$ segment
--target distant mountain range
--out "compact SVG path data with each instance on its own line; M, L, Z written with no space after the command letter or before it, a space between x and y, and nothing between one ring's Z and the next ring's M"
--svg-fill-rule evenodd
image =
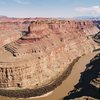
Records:
M92 20L100 20L100 16L79 16L78 17L74 17L75 19L79 19Z
M1 15L0 16L0 21L12 21L13 19L13 21L18 19L22 20L22 19L26 20L26 19L30 20L28 19L49 19L47 18L38 17L34 18L29 17L31 18L21 18L9 17ZM97 17L91 16L79 16L77 17L73 17L73 19L84 20L100 20L100 16L95 16ZM65 18L57 18L60 19L67 19Z

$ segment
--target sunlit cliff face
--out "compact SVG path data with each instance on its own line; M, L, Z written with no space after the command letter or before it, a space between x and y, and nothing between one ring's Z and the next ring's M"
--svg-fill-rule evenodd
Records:
M4 45L0 51L0 71L1 69L0 77L1 75L0 82L0 87L3 88L7 88L11 89L11 87L16 88L24 89L29 88L34 89L40 87L47 85L45 84L53 83L53 86L51 84L52 89L53 89L58 86L56 85L55 80L62 75L65 70L69 71L69 66L73 61L76 58L93 51L96 47L95 43L89 38L86 37L90 35L96 33L99 31L97 27L90 21L64 20L44 20L42 21L37 21L30 23L27 34L26 34L17 40L13 40L11 43ZM13 37L15 37L14 34Z

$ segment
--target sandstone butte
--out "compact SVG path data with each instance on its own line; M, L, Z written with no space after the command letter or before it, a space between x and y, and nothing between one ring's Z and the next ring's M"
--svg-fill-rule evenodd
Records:
M71 64L79 57L80 57L85 54L92 52L94 49L98 48L97 44L91 39L91 35L93 35L99 32L99 30L93 22L91 21L85 20L87 21L81 20L52 20L48 19L50 20L32 21L28 27L28 31L23 35L20 28L23 25L17 24L9 24L5 26L7 30L5 32L1 23L0 25L0 29L2 30L0 33L0 94L8 96L19 97L25 97L38 96L46 93L51 91L61 84L64 79L64 77L67 77L70 73L72 69L72 68Z

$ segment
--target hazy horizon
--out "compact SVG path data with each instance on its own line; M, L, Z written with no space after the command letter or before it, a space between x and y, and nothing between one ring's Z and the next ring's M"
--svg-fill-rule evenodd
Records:
M33 17L31 18L38 17L47 17L51 18L49 17L56 18L67 18L79 16L100 16L100 0L0 0L0 15L8 16L9 17L13 17L22 18L22 17L26 18Z

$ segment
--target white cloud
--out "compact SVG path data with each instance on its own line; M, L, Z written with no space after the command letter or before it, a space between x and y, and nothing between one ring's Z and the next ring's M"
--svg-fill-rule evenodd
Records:
M15 2L19 4L27 5L31 3L31 0L12 0Z
M93 6L91 7L80 7L75 9L77 12L89 14L100 14L100 6Z

